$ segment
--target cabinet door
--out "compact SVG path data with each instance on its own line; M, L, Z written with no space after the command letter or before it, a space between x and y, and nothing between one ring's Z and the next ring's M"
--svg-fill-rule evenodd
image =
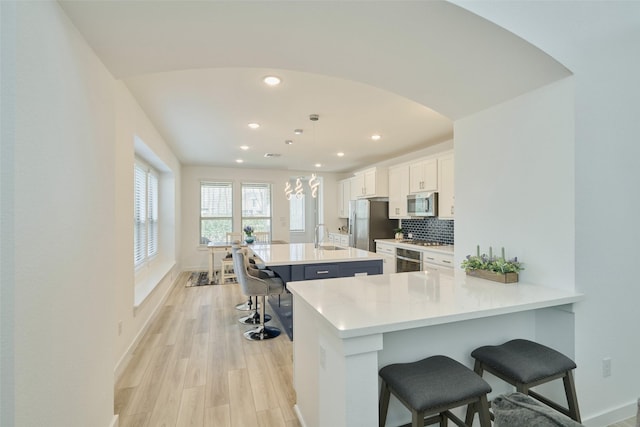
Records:
M354 176L351 180L351 199L354 200L363 196L364 196L364 191L365 181L364 174L359 174Z
M438 180L438 217L442 219L454 219L454 204L455 200L454 183L454 157L452 153L438 158L438 171L439 175Z
M351 199L351 179L347 179L339 182L338 187L339 198L338 203L339 207L338 211L338 216L341 218L348 218L349 214L349 202Z
M402 166L396 167L389 169L389 219L399 219L407 217L407 196L409 193L409 167L406 165Z
M438 190L438 163L437 159L432 159L424 162L424 174L423 191L429 192Z
M410 165L409 168L409 176L410 182L409 187L410 193L417 193L422 191L422 187L424 180L424 168L422 162L418 162Z
M376 194L376 170L371 170L373 171L368 171L364 173L364 195L371 196Z
M394 256L388 255L383 255L383 274L391 274L396 272L396 259Z
M438 163L436 158L423 160L410 165L409 176L410 174L410 192L413 193L437 191L438 186Z

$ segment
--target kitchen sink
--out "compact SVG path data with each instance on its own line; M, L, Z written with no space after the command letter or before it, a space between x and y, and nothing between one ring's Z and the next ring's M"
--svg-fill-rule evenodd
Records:
M320 248L318 249L327 250L333 250L331 251L340 250L345 250L346 248L338 246L332 245L322 245L318 247Z

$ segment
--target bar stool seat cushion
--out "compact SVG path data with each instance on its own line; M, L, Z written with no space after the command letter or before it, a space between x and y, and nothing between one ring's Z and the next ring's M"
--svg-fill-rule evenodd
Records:
M483 379L468 368L453 359L438 355L415 362L388 365L381 369L379 373L381 377L395 393L399 397L416 410L420 412L446 405L453 406L453 403L489 393L492 389Z
M555 350L534 342L522 339L515 339L501 345L480 347L471 352L472 357L498 372L521 383L529 383L567 371L577 368L576 364L569 358Z

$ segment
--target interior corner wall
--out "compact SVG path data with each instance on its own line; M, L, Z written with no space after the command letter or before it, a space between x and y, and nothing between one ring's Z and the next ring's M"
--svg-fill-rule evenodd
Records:
M491 248L496 255L504 246L507 258L517 256L525 265L520 280L558 288L573 289L575 285L574 268L575 263L574 244L574 91L572 78L565 79L455 122L456 229L455 256L457 265L469 254L475 254L478 244L484 254Z
M114 129L115 112L114 80L70 22L57 2L16 2L16 48L15 187L15 339L13 351L15 359L15 425L65 427L107 426L113 424L113 342L115 309L114 300L115 234L114 181L115 170Z

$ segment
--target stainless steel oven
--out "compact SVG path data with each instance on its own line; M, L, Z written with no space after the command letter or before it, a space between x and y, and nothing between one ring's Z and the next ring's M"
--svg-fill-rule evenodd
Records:
M396 250L396 272L399 273L403 272L420 271L422 266L421 259L421 251L417 251L398 247Z

